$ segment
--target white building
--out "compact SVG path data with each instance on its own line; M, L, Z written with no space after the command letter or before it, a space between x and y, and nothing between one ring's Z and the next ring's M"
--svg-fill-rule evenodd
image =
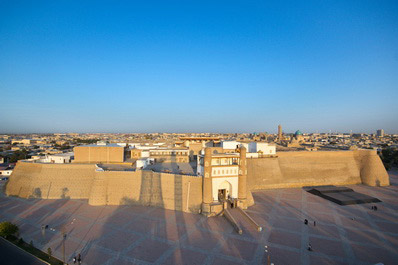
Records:
M144 158L138 159L136 161L136 169L144 169L149 165L155 164L154 163L154 159L152 158L146 157L148 158Z
M235 149L239 148L239 147L241 144L241 142L235 141L221 141L221 147L224 149Z
M250 142L249 145L248 152L251 153L262 153L262 155L275 155L276 153L276 146L268 143L256 142Z
M69 153L48 154L43 157L37 158L38 157L33 157L29 160L36 162L41 163L54 163L58 164L71 163L72 158L74 157L74 153L73 152L69 152Z
M74 155L74 153L72 152L70 153L54 154L50 155L46 155L46 156L49 161L49 163L71 163L71 160Z
M9 177L11 174L13 170L12 169L9 169L5 170L0 170L0 178L5 177Z
M261 155L276 155L276 147L275 145L263 142L256 142L244 143L236 141L222 141L220 146L224 149L236 149L240 147L240 146L244 146L246 148L247 152L247 157L254 157L252 158L258 157L259 153Z

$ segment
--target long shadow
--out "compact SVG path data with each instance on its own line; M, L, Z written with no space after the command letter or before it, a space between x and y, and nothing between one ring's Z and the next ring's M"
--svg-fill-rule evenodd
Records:
M22 229L21 237L29 238L32 240L29 240L32 244L46 252L45 246L49 243L62 237L56 232L60 232L57 228L61 227L65 220L68 220L73 213L63 212L65 205L70 201L67 199L53 200L49 200L48 203L44 200L38 199L29 199L32 206L15 217L21 218L20 221ZM28 226L27 230L23 227ZM36 205L40 203L41 207ZM53 231L55 226L57 229ZM51 217L57 215L53 218Z
M183 198L183 176L179 174L168 174L154 173L150 171L141 171L141 185L129 187L133 189L139 189L139 198L135 200L126 198L121 202L128 205L112 206L86 206L87 201L75 200L68 200L69 192L74 192L66 189L62 190L60 199L46 203L42 201L40 206L34 203L30 213L25 217L28 222L37 228L36 236L39 240L33 243L46 248L50 245L57 257L62 259L62 234L61 228L67 224L66 229L67 236L65 241L66 251L66 262L71 263L73 257L80 253L84 264L102 264L110 260L117 265L119 261L127 260L133 262L135 258L147 262L154 262L170 259L189 265L191 257L182 251L176 256L172 253L174 250L173 245L178 240L186 235L189 228L188 224L193 222L190 214L182 213L185 198ZM166 177L175 178L168 183L174 183L174 195L165 197L163 193L162 179ZM165 199L173 198L176 211L164 209L165 205ZM55 232L46 230L43 236L41 232L41 225L47 225L57 228ZM84 221L81 227L69 223L75 218ZM171 165L178 168L178 163L174 160ZM84 213L85 209L92 214ZM80 205L73 204L69 202L76 202ZM148 207L142 205L155 206Z
M139 197L135 200L128 196L121 199L121 205L116 207L112 214L101 219L95 219L82 239L94 228L94 224L99 224L101 227L96 237L92 240L86 241L85 245L80 245L73 255L81 253L83 261L87 260L88 264L98 264L106 262L109 259L113 259L113 263L122 263L128 261L134 261L135 258L149 262L154 262L158 258L158 254L168 245L153 239L155 231L164 229L163 233L167 233L166 227L164 223L166 216L163 209L165 205L164 202L161 174L156 172L140 170L141 185L129 187L133 190L139 189ZM154 244L151 255L148 244ZM106 208L105 206L100 206Z

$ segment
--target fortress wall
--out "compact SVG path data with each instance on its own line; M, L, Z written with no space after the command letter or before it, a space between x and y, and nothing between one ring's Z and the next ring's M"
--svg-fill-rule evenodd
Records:
M115 205L136 204L161 207L167 209L194 212L198 212L202 201L202 183L201 178L183 175L162 173L149 171L138 171L134 172L128 171L105 171L103 172L97 172L91 194L89 200L89 204L94 205ZM190 181L189 194L188 200L188 187Z
M274 188L301 187L303 186L322 185L345 185L363 183L367 185L375 185L377 178L379 185L388 185L388 175L375 151L361 150L356 151L327 151L309 152L305 151L301 152L278 152L278 158L268 158L248 159L248 187L250 190Z
M35 198L56 199L64 198L79 199L87 199L91 191L91 187L94 179L95 167L93 164L83 164L77 165L73 164L45 164L19 161L12 174L6 188L6 194L17 196L24 198L37 197Z
M91 205L104 205L137 204L162 207L167 209L194 212L198 212L201 207L202 199L202 178L193 176L145 171L95 171L95 164L45 164L19 161L8 181L6 188L6 194L27 198L34 197L48 199L68 198L73 199L88 199ZM380 186L389 185L389 177L380 159L375 151L367 150L359 150L357 151L303 152L278 152L278 158L269 158L247 159L247 166L248 202L250 206L253 202L250 190L309 186L314 185L344 185L361 183L373 186Z
M144 171L95 171L95 164L46 164L26 162L19 161L15 168L6 187L6 194L26 198L37 197L35 198L54 199L66 198L75 199L88 199L90 205L103 205L138 204L152 206L156 206L168 209L192 212L198 212L201 206L202 198L202 180L200 177ZM189 200L188 197L188 185L189 187Z
M31 186L32 178L40 174L41 170L41 164L27 163L22 162L18 161L7 183L5 192L7 196L18 196L23 198L27 198L32 195L32 190Z
M359 150L354 152L360 172L362 183L366 185L373 186L386 186L390 185L389 176L381 160L376 151L372 150Z
M137 204L160 207L173 210L178 210L190 212L198 212L201 206L202 198L202 180L200 177L163 173L148 171L95 171L95 164L46 164L26 162L19 161L15 168L6 187L6 194L27 198L59 199L63 198L78 199L88 199L90 205L106 205ZM189 187L189 200L188 197L188 185Z
M247 182L248 190L254 190L267 188L272 186L270 185L278 185L283 182L283 178L278 159L276 158L247 158Z

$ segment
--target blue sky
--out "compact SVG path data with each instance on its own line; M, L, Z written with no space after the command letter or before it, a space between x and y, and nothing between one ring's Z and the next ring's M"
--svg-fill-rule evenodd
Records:
M321 132L336 131L372 132L383 127L387 133L398 133L398 1L340 1L91 1L0 1L0 133L57 132L275 132L281 123L285 131Z

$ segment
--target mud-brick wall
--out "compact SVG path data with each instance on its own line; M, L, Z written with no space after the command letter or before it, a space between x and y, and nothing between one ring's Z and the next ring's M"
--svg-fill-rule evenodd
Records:
M381 160L376 151L372 150L360 150L354 151L354 155L355 155L360 172L361 178L362 183L366 185L373 186L386 186L390 185L389 176Z
M75 159L72 161L75 163L119 163L124 161L124 148L120 146L121 147L107 146L75 146L74 149L74 155Z
M248 188L251 190L273 188L298 187L316 185L345 185L363 183L367 185L389 185L388 175L380 159L377 155L375 151L361 150L356 151L327 151L309 152L305 151L301 152L279 152L277 158L268 158L248 159Z
M122 171L106 171L104 172L96 172L96 175L89 200L90 205L102 205L106 204L111 205L136 204L161 207L168 209L185 211L190 212L198 212L202 201L202 183L201 178L192 176L161 173L149 171L138 171L134 172Z
M6 194L26 198L60 199L61 198L82 199L86 199L89 197L95 174L95 169L93 164L81 164L77 165L73 164L45 164L19 161L16 166L11 176L6 188Z

